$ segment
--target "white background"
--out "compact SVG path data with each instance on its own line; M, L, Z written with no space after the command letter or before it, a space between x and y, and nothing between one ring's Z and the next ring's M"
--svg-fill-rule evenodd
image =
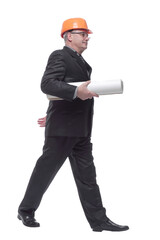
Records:
M0 126L1 140L0 208L1 234L3 239L55 239L121 239L125 240L140 239L159 239L160 235L159 230L160 203L159 190L159 166L160 118L159 113L160 107L160 37L159 33L160 13L159 1L127 0L72 1L36 0L3 0L0 7L1 41L0 47L1 85L0 97L1 111L1 122ZM40 82L49 56L52 51L63 48L64 43L60 36L62 21L72 17L82 17L86 19L89 27L94 33L89 43L89 47L83 55L93 69L92 80L99 80L122 79L124 83L124 95L103 96L95 100L95 110L92 142L94 146L94 155L97 172L97 179L102 195L103 203L107 210L107 215L116 223L129 225L130 230L122 233L103 232L99 233L92 232L86 220L82 210L68 161L67 160L45 195L36 215L37 220L41 223L41 227L37 229L31 229L23 226L16 217L18 206L23 196L31 173L36 161L41 154L44 138L44 128L38 128L37 119L44 116L48 105L48 101L40 89Z

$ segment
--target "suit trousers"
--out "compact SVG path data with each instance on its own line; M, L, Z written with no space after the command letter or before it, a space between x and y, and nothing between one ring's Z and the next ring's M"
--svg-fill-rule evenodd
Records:
M72 170L77 187L79 196L84 212L89 223L92 228L100 224L105 221L106 217L106 211L102 204L100 192L96 180L96 173L92 153L92 144L90 141L90 137L46 137L42 156L38 160L36 164L32 174L24 197L19 207L19 211L28 214L34 214L38 207L45 192L50 184L54 178L56 174L65 161L67 157L69 158Z

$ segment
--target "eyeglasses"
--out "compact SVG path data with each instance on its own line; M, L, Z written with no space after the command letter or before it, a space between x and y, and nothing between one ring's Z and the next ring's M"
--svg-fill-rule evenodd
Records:
M71 34L80 34L84 39L88 38L88 33L84 32L73 32L72 30Z

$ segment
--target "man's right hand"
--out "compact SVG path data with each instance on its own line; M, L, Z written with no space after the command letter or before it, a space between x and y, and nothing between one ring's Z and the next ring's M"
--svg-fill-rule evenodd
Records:
M92 81L87 81L85 82L78 87L77 92L77 97L81 99L82 100L90 99L94 97L99 97L99 95L93 92L89 91L87 87L90 83Z

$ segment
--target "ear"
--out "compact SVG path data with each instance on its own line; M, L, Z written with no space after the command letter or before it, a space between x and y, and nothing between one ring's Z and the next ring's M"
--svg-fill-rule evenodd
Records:
M67 37L69 42L72 42L72 34L69 32L68 31Z

